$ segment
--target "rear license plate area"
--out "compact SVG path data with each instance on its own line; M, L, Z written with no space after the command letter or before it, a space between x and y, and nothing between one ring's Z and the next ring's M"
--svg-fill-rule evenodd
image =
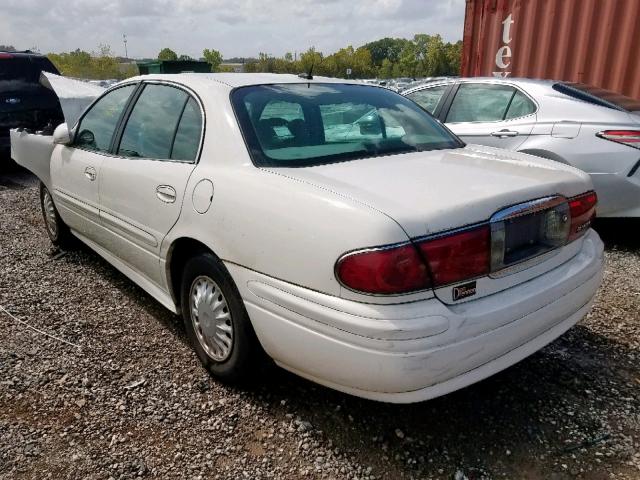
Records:
M499 211L491 221L492 240L491 271L495 272L526 261L544 254L560 247L566 243L568 237L570 224L569 209L567 201L562 197L554 197L536 202L532 207L531 202L507 209L503 215Z

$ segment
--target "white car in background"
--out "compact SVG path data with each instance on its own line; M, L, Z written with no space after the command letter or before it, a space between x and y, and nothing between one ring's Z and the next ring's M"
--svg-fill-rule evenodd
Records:
M640 101L587 85L546 80L479 78L463 78L437 81L401 92L412 99L440 120L466 143L486 145L531 154L569 164L590 174L599 198L598 217L640 217Z
M415 402L442 395L488 377L530 355L562 334L586 314L601 282L603 244L590 225L597 201L587 174L555 162L488 147L466 146L416 104L387 89L355 82L270 74L180 74L143 76L124 81L100 96L70 129L63 123L50 138L12 130L13 158L39 176L45 228L54 244L64 246L72 235L79 238L173 312L182 314L189 339L205 367L220 379L232 381L254 373L257 354L264 350L277 364L308 379L354 395L387 402Z

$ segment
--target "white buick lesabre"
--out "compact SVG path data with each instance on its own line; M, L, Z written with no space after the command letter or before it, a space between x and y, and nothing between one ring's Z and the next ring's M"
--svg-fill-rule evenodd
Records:
M588 176L572 167L527 155L463 143L413 102L384 88L331 79L265 74L183 74L135 77L111 88L88 107L72 129L59 125L52 138L12 131L13 157L40 177L42 210L47 232L54 244L64 246L72 235L83 241L170 310L182 314L189 339L205 367L220 380L237 380L252 372L262 349L284 368L323 385L366 398L391 402L415 402L442 395L487 377L525 358L562 334L586 314L601 280L603 244L589 225L597 202Z

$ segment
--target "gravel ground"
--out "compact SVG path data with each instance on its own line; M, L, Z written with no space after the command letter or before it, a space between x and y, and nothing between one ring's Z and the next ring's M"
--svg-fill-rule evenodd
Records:
M221 385L209 377L187 345L182 323L91 251L81 248L64 254L51 249L40 215L36 184L26 173L0 174L0 307L0 355L0 478L97 478L329 478L533 479L640 479L640 329L638 318L640 303L640 240L637 223L598 225L607 244L605 281L595 306L587 318L550 346L499 375L448 396L420 404L405 406L386 405L358 399L320 387L273 367L254 384L240 389Z

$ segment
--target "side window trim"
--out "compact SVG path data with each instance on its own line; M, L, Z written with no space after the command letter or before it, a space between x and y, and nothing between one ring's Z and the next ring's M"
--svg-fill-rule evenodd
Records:
M455 82L446 84L445 85L446 88L435 109L434 108L433 116L436 118L441 119L441 113L444 108L448 103L451 97L451 95L456 86Z
M501 85L508 86L514 89L514 93L513 93L501 120L466 122L451 122L454 123L494 123L508 121L505 119L516 93L519 92L527 98L534 106L534 110L529 114L508 119L510 121L537 114L539 107L538 103L526 92L516 85L511 83L474 82L457 82L449 94L451 96L447 98L445 108L443 108L438 118L444 123L445 123L454 99L459 89L462 84L493 85Z
M437 114L437 118L444 124L445 122L454 99L460 86L460 82L456 81L456 82L452 84L450 90L447 92L445 100L442 102L442 106L437 107L441 110L436 109Z
M169 156L168 160L176 160L172 158L176 137L182 121L186 107L191 97L188 94L181 108L180 114L176 123L173 133L169 151Z
M112 144L111 155L116 157L137 160L145 160L193 164L198 164L202 153L206 128L206 118L203 104L199 96L192 90L182 85L169 81L147 80L139 81L138 89L134 91L127 106L124 111L114 135ZM170 156L173 152L173 148L175 140L186 106L191 98L195 99L201 114L201 130L196 157L193 161L170 159L156 159L143 157L137 158L118 155L117 152L121 142L125 127L131 115L137 101L147 85L160 85L178 89L183 91L188 94L175 127L171 143Z
M128 103L124 109L118 124L114 133L109 151L110 155L117 156L117 151L124 129L133 109L144 89L146 85L144 82L139 82L138 86L131 96Z
M127 102L116 123L116 127L112 136L108 151L98 152L103 155L112 155L113 142L121 126L126 113L131 105L134 98L137 98L137 93L140 89L141 82L130 82L105 91L105 92L94 100L84 111L75 124L74 128L72 141L70 147L85 151L94 152L96 151L77 145L76 142L76 137L79 131L79 127L84 119L84 118L102 98L118 89L134 85L135 87L128 99Z

